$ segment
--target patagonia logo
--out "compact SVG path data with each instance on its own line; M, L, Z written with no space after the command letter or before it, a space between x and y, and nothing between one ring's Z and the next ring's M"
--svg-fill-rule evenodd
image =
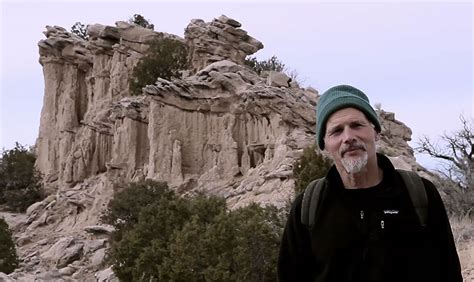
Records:
M394 215L399 214L399 210L384 210L384 214L389 214Z

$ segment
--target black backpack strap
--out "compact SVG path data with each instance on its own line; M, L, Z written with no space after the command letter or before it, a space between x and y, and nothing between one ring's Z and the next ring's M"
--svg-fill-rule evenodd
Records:
M303 196L301 212L301 221L305 226L310 227L314 224L315 220L316 212L318 205L320 196L322 189L325 184L325 178L321 178L313 181L306 187Z
M420 222L422 226L427 226L428 210L428 200L425 187L421 178L418 174L414 172L397 169L403 180L406 186L410 196L411 200L416 212Z

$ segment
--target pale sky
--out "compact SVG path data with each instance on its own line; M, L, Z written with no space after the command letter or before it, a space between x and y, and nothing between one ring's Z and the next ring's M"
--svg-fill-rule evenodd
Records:
M255 54L260 61L275 55L290 68L297 71L305 87L310 86L322 92L337 84L350 84L364 91L370 98L372 105L380 103L384 110L396 113L395 117L413 130L412 148L421 136L426 135L435 138L445 132L449 133L460 127L459 114L473 118L473 5L471 1L452 3L447 1L410 3L406 1L332 2L310 2L266 1L256 4L248 1L202 2L141 2L107 1L57 2L1 1L0 77L0 150L13 148L15 141L25 145L34 145L38 133L44 88L42 68L39 62L38 41L44 38L45 25L57 25L69 29L77 21L87 24L97 23L111 25L120 20L127 20L134 14L141 14L155 25L155 30L175 34L184 38L184 29L192 19L198 18L208 22L223 14L240 22L244 30L264 44L264 48ZM417 154L417 161L428 166L429 159Z

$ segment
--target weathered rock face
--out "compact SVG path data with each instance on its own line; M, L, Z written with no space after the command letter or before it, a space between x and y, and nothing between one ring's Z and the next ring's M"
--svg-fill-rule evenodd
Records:
M207 66L212 63L223 60L229 60L242 65L246 56L254 53L263 48L263 44L259 41L252 37L244 30L240 29L241 25L238 21L234 20L223 15L209 23L206 23L202 20L198 19L192 20L185 30L185 35L191 54L193 68L192 69L193 73Z
M122 22L113 27L96 24L88 27L90 39L86 42L58 27L47 27L46 39L39 42L40 57L45 79L45 93L37 147L37 167L43 173L50 196L29 208L25 218L15 226L20 255L23 259L22 269L11 277L25 279L113 279L111 269L100 271L110 227L101 225L98 218L113 195L113 189L131 181L150 179L164 181L181 193L191 193L197 189L225 197L230 207L234 208L254 202L282 207L293 197L294 180L292 176L293 164L306 147L314 143L315 116L314 109L319 96L316 90L299 88L283 74L269 73L264 79L242 65L245 57L264 46L239 28L241 23L223 16L209 23L194 19L187 28L184 40L172 35L156 32ZM171 81L158 78L156 84L144 87L142 96L129 97L128 80L134 66L147 50L149 41L172 37L188 45L191 51L192 75ZM381 112L383 132L380 146L400 167L413 168L417 166L412 151L406 142L410 139L411 130L393 118L393 114Z
M148 131L150 142L150 149L147 178L167 181L177 186L209 191L226 197L232 206L239 206L250 201L283 205L290 195L292 184L292 163L298 151L311 144L313 140L311 135L314 125L314 109L315 101L311 101L305 90L297 89L268 87L265 81L246 68L229 61L221 61L212 64L191 77L171 82L159 79L155 85L146 86L144 92L150 100Z

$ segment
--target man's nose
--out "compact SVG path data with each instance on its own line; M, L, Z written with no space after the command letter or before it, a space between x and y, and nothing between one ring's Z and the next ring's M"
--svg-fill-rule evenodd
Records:
M342 134L343 142L346 143L354 143L352 142L356 141L355 132L350 128L345 128Z

